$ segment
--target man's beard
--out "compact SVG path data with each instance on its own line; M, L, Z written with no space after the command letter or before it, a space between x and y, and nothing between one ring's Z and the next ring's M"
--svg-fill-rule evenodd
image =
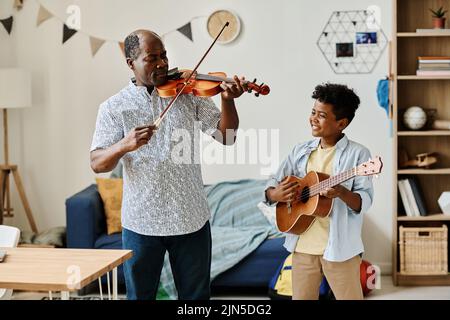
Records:
M150 77L151 82L156 86L164 84L167 82L167 69L163 71L156 71L155 69L154 73L153 71Z

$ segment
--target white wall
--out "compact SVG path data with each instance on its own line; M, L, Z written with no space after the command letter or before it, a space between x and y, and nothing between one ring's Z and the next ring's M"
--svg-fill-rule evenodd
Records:
M307 119L313 102L310 96L315 85L327 81L345 83L355 88L362 101L355 119L347 131L349 137L369 147L373 154L380 154L385 160L384 172L375 183L376 199L365 221L364 234L367 259L388 270L391 259L391 217L392 193L390 160L391 156L391 142L385 113L378 105L375 92L377 81L388 73L387 49L372 73L356 75L335 75L317 47L316 42L325 24L333 11L366 9L370 4L381 7L382 29L390 38L391 26L391 2L387 0L345 0L341 1L325 0L320 2L287 0L269 1L250 0L244 1L231 0L161 1L131 0L40 0L43 5L62 19L67 18L66 9L70 3L81 6L81 28L83 32L103 38L121 40L131 31L137 28L149 28L161 34L175 29L196 16L205 16L216 8L231 8L240 15L244 31L234 43L223 46L217 45L202 65L201 71L222 71L258 79L271 85L271 95L257 99L249 94L238 100L241 128L279 129L280 142L279 149L280 162L296 143L311 138ZM115 42L106 43L94 58L90 57L89 38L83 34L77 34L62 46L62 24L55 19L44 22L38 29L35 25L38 8L36 0L28 0L21 12L15 14L14 32L9 38L5 32L0 32L0 66L4 66L4 59L10 65L30 69L33 75L33 108L10 112L11 160L19 164L27 193L40 230L65 224L65 199L95 181L89 166L89 148L95 123L98 105L125 85L130 74ZM166 35L165 40L171 65L192 68L210 43L205 27L206 17L193 20L194 44L177 32ZM216 165L203 166L204 179L207 183L240 178L261 178L259 165ZM8 222L28 228L17 194L13 194L13 203L18 215Z

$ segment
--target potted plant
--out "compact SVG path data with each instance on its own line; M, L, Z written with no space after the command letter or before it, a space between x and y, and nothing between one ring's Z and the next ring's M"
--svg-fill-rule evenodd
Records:
M433 27L436 29L444 29L445 27L445 22L446 18L444 17L447 11L448 10L443 10L443 7L441 7L437 10L428 9L432 12L433 16Z

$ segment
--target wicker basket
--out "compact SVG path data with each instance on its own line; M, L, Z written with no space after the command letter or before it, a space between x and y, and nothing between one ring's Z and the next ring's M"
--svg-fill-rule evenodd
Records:
M438 228L434 227L426 228L427 227L412 228L400 226L399 229L400 240L399 244L400 248L400 273L411 275L437 275L448 274L448 269L447 242L448 236L447 225Z

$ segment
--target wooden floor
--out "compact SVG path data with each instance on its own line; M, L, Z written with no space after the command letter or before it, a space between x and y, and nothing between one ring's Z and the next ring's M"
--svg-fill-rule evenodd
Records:
M372 300L376 299L381 300L450 300L450 286L428 287L397 287L393 286L390 276L383 276L381 280L381 288L373 291L365 299ZM216 295L211 298L215 300L230 299L235 300L247 299L254 300L267 300L269 297L262 295L231 295L228 294L224 295ZM30 292L16 292L13 296L13 300L40 300L48 295L44 293ZM119 294L119 298L125 299L125 296ZM54 293L53 296L58 297L58 293Z

